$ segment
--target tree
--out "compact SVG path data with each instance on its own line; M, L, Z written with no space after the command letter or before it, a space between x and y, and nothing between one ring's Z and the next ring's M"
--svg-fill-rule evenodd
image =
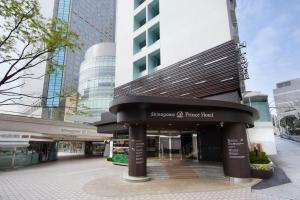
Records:
M286 116L280 119L280 126L284 128L288 131L289 134L299 134L300 128L300 121L296 116L292 115L287 115L289 116Z
M14 105L19 104L15 101L24 97L45 99L47 97L39 96L32 96L16 92L13 90L24 85L17 80L32 79L36 79L37 78L34 73L27 73L33 69L39 67L41 63L47 63L48 69L47 73L56 71L58 68L63 69L63 65L59 64L55 57L58 52L57 49L66 48L73 50L80 47L77 43L79 36L74 32L68 31L68 23L56 17L49 19L45 19L40 12L40 6L38 0L0 0L0 68L5 69L5 73L0 74L0 97L7 97L0 102L0 105ZM31 105L23 105L27 107Z

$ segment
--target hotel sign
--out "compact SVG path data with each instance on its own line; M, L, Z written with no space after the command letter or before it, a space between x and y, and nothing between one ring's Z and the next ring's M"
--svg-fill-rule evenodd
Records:
M228 138L227 140L227 144L228 154L230 159L245 159L246 157L246 156L242 154L242 149L245 145L244 139L242 138L238 139L234 138Z
M148 113L148 118L155 119L194 119L209 119L209 118L213 119L214 117L214 112L200 111L152 111Z

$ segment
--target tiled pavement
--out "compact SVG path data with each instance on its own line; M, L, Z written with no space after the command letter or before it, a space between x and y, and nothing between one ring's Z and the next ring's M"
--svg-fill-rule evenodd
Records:
M135 183L126 183L121 180L121 175L126 171L126 167L116 166L102 159L88 159L72 160L49 163L11 171L0 172L0 200L57 200L61 199L66 200L79 200L118 199L159 199L163 200L170 199L175 200L190 199L209 200L207 199L234 200L253 200L257 199L266 200L277 200L278 198L262 194L252 193L250 187L235 188L231 189L214 191L204 191L202 190L190 192L182 192L180 187L169 190L174 192L156 193L150 189L151 193L141 193L135 196L130 195L130 190L140 186ZM103 196L105 187L115 180L122 184L117 188L122 189L123 195L110 195ZM183 185L189 188L190 179L185 179ZM153 180L151 184L155 185L165 180ZM149 185L146 184L141 186L149 189ZM110 188L114 192L114 182ZM97 184L93 184L93 181L98 181Z

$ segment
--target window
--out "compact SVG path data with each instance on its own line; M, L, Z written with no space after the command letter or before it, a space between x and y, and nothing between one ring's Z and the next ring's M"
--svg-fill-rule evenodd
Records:
M134 0L134 7L135 9L145 2L145 0Z
M148 44L149 46L153 44L160 39L160 30L159 23L157 23L148 30Z
M133 63L133 79L136 79L147 74L147 70L145 69L147 69L146 62L146 57L144 57L138 60Z
M133 53L135 54L141 51L146 45L146 32L145 32L141 34L135 38L134 39L133 44L134 42L133 47Z
M139 66L139 72L144 72L142 71L146 70L146 63L145 63Z
M146 40L144 40L139 43L139 48L141 49L146 46Z
M138 29L143 26L146 22L146 8L142 10L139 13L134 16L134 31Z
M153 2L149 4L148 9L148 21L149 21L154 18L158 15L159 15L159 2L158 0L154 0Z
M148 59L148 65L149 67L148 66L149 73L151 73L157 70L157 67L161 65L160 52L160 50L157 50L153 52L154 53L149 54Z

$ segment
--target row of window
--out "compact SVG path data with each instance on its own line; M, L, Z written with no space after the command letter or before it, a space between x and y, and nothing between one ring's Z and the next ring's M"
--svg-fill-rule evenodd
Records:
M138 30L138 29L146 24L146 22L151 20L157 16L158 16L160 11L159 10L159 0L153 0L151 3L134 16L134 31Z
M115 72L115 56L97 56L99 57L89 58L83 61L80 68L79 88L79 92L82 96L80 103L85 107L89 107L88 111L94 116L98 116L102 113L99 113L99 109L102 111L107 111L109 106L110 101L113 99L114 86Z
M83 103L85 107L87 107L91 109L91 110L94 109L98 109L102 108L107 109L109 108L109 105L112 99L113 98L105 98L95 99L97 98L90 100L92 99L82 101L81 103Z
M113 97L113 91L112 93L113 88L110 88L110 91L93 91L95 92L88 90L84 90L82 94L80 92L82 99L82 100L86 100L99 99L99 95L102 98L109 98Z
M155 51L146 56L145 56L138 60L133 63L133 79L136 79L140 77L151 73L157 70L161 63L160 49L159 49Z
M102 62L86 62L82 63L80 71L83 71L87 69L95 68L95 69L99 68L103 69L101 68L111 68L115 66L115 63L110 61L104 61Z
M158 23L151 27L146 31L142 33L136 37L134 38L133 43L133 53L136 54L142 51L147 47L145 46L150 46L156 42L160 39L160 24Z
M108 85L108 84L105 86L100 86L102 85L98 86L99 85L88 87L84 86L86 87L81 86L79 89L79 93L82 94L87 94L87 93L95 95L99 95L99 97L102 97L103 94L112 94L114 89L114 84Z
M93 73L92 74L93 71L90 72L92 73L87 73L83 74L80 75L80 81L79 79L80 84L93 80L101 79L104 80L104 78L107 79L114 78L114 73L108 72L100 72L94 73L95 75L96 76L92 77Z

